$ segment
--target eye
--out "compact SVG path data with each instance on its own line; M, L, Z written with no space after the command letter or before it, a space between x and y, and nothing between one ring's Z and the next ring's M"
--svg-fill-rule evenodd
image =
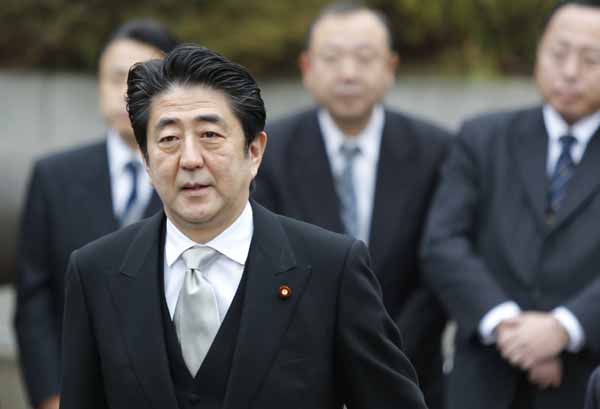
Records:
M202 134L203 139L204 138L206 138L210 139L215 138L221 136L217 133L212 131L207 131Z
M169 135L161 137L160 137L158 142L160 143L158 144L167 144L175 142L177 139L177 137L173 135Z
M584 64L595 67L596 66L600 65L600 54L595 53L591 54L584 54L583 59Z

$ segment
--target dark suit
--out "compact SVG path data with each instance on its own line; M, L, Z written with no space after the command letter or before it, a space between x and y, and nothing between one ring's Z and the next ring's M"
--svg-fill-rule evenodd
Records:
M225 409L250 408L340 408L344 402L351 408L425 408L411 365L400 350L400 334L382 306L378 284L368 267L368 252L361 243L294 220L275 215L253 204L254 232L244 274L246 283L239 330L223 405ZM152 218L109 235L73 253L69 266L63 339L64 357L61 409L140 408L164 409L177 407L166 351L160 295L164 285L160 278L161 237L165 214L161 212ZM278 297L278 287L286 285L292 289L292 296L285 300Z
M113 213L106 141L48 156L38 161L34 166L30 180L26 203L22 216L17 258L17 301L15 323L21 363L30 399L34 406L59 391L60 363L60 339L64 300L64 277L69 255L75 249L99 237L117 229L119 225ZM152 214L160 208L158 196L154 195L146 212Z
M586 382L593 368L599 363L600 329L598 318L600 311L600 230L597 225L600 215L600 138L597 133L591 140L570 184L565 199L553 225L547 224L545 218L547 175L546 168L548 140L541 107L531 109L485 115L465 123L445 164L429 218L424 238L423 257L426 277L458 324L454 369L449 380L449 408L474 408L504 409L509 408L517 387L528 389L533 408L582 408ZM478 327L483 316L494 307L511 299L524 310L549 311L558 306L565 306L575 315L583 327L586 337L585 348L578 354L562 353L563 379L560 388L543 391L527 384L524 375L502 359L495 345L483 346L478 335Z
M407 354L415 366L430 406L438 408L442 392L441 380L442 374L440 339L445 323L445 316L438 302L422 287L417 255L424 219L437 178L438 167L444 154L448 136L446 132L431 125L392 111L386 111L376 177L369 245L375 272L382 286L385 306L398 325L404 338ZM258 176L254 198L273 211L317 225L336 232L344 232L333 178L316 112L312 110L276 122L268 128L269 142Z
M589 381L586 396L585 404L584 409L600 409L600 368L596 368L592 374Z

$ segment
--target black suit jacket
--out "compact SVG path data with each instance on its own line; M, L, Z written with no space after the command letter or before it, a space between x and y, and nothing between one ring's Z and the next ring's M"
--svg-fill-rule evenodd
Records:
M382 286L385 306L401 330L408 355L414 363L430 404L437 399L432 395L439 395L441 373L440 339L445 323L445 314L436 299L422 285L418 257L418 249L425 217L437 178L439 165L444 155L449 138L447 132L424 122L390 110L386 111L378 164L369 245L375 272ZM269 140L265 156L257 177L256 187L253 197L260 203L278 213L312 223L336 232L343 232L335 186L315 109L278 121L268 128Z
M564 376L561 388L543 391L531 386L536 408L581 408L588 375L599 362L600 326L598 319L600 312L600 231L600 137L597 133L590 142L569 186L565 199L553 225L546 224L545 215L547 178L546 167L548 137L545 128L541 106L530 109L485 115L465 123L443 169L441 181L433 203L424 238L423 259L427 278L458 324L455 366L449 381L449 408L508 408L522 374L502 359L495 346L483 346L478 337L478 327L481 319L492 308L505 301L513 300L524 310L549 311L558 306L565 306L577 317L585 332L585 348L578 354L562 354Z
M415 382L414 370L400 349L400 334L383 307L377 282L370 270L367 249L360 242L290 219L275 215L253 203L254 232L245 271L247 281L240 326L225 398L224 409L253 408L340 408L344 402L350 408L425 408L422 395ZM73 253L69 267L63 340L64 358L61 409L176 408L176 402L167 359L161 316L159 258L164 250L160 244L164 214L160 212L152 218L105 237ZM288 285L292 291L290 299L281 299L277 292L281 285Z
M59 391L60 365L60 339L64 300L64 276L69 256L72 251L103 235L118 229L119 225L113 213L112 199L106 142L102 141L94 144L45 157L35 163L29 184L28 192L22 217L17 256L17 300L15 322L21 364L30 399L34 406ZM160 200L154 195L145 213L153 215L160 207Z
M589 381L586 396L585 404L584 409L600 409L600 368L596 368L592 374Z

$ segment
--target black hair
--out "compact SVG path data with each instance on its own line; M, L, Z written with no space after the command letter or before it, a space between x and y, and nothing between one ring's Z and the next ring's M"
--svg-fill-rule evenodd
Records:
M304 50L309 50L314 30L317 23L325 17L332 16L344 15L362 11L367 11L373 14L383 25L388 37L388 45L391 50L395 50L395 40L390 20L385 14L378 10L371 8L361 1L340 1L329 4L323 7L315 18L311 22L305 35L304 44Z
M113 31L105 45L100 55L102 55L109 45L118 40L124 39L132 40L155 48L167 54L173 50L179 43L176 37L164 26L155 20L149 19L138 19L128 21L123 24Z
M176 48L162 60L153 60L135 64L129 71L127 83L127 108L137 143L147 160L147 130L150 108L153 98L168 90L174 85L191 86L200 85L223 92L228 99L232 111L240 122L244 133L246 150L264 128L266 119L266 113L260 90L255 80L245 67L232 62L219 54L206 48L194 45L183 45Z

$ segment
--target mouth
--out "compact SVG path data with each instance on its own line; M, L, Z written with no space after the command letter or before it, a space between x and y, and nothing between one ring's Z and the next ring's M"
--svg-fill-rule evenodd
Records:
M199 183L194 183L188 182L190 183L185 183L181 188L181 189L184 193L193 194L197 194L205 192L212 185Z

